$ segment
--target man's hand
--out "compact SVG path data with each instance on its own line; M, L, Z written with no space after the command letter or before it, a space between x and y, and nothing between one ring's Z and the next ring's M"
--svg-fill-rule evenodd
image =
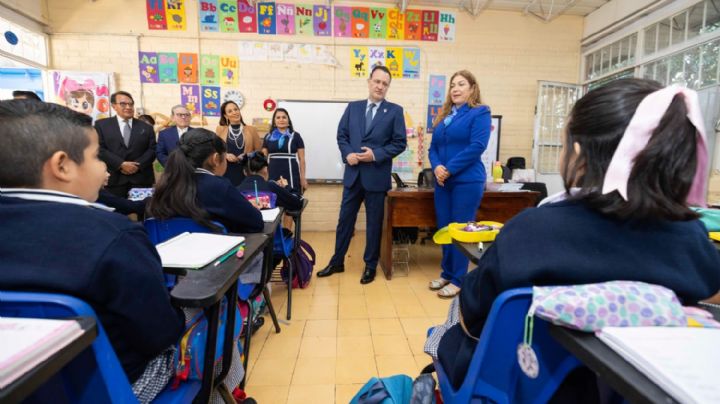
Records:
M131 175L136 173L139 169L139 163L136 162L126 161L122 163L121 162L120 169L121 173L127 175Z
M370 148L364 146L360 149L364 152L357 155L357 156L360 162L371 162L375 161L374 153L373 152Z
M444 182L450 177L450 173L443 165L439 165L435 168L434 173L436 178L436 182L441 186L444 186Z
M359 155L356 153L351 153L346 156L346 160L348 164L348 165L353 166L357 165L359 162L360 161L358 157Z

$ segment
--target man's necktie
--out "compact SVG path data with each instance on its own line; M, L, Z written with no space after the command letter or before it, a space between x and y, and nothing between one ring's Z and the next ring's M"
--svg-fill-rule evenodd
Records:
M376 106L374 103L370 103L367 110L366 117L366 125L365 130L366 134L369 130L373 119L373 111Z
M126 147L129 147L129 145L131 134L131 128L128 120L123 120L124 124L122 131L122 136Z

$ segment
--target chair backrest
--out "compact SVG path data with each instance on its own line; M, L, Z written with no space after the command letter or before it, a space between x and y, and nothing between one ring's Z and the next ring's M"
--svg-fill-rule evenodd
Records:
M544 403L548 401L569 373L582 364L561 346L549 335L547 322L535 318L532 340L532 347L536 354L539 364L539 373L536 379L531 379L523 373L518 364L517 353L518 345L523 342L524 320L532 301L532 288L522 288L506 291L496 298L486 322L469 366L465 379L459 389L454 389L439 363L435 363L444 403L468 403L474 401L490 401L500 403Z
M432 168L425 168L418 174L417 185L420 188L434 188L435 184L435 177Z
M156 245L180 234L184 232L209 233L214 233L215 231L200 224L189 218L181 217L176 217L170 219L160 220L153 218L147 218L143 223L146 230L152 243ZM214 221L212 222L221 229L220 233L227 234L226 228L218 222Z
M74 297L57 294L0 291L0 316L56 319L81 316L96 318L98 334L92 345L92 350L86 350L68 364L61 376L52 379L41 388L34 397L40 401L57 402L66 396L71 403L137 403L130 384L102 326L99 322L93 309L86 303Z

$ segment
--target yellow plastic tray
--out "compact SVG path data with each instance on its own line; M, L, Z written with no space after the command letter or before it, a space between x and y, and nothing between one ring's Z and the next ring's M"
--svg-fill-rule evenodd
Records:
M452 223L448 225L450 237L461 242L487 242L494 241L499 231L499 229L490 230L486 231L468 232L461 230L468 224L464 223ZM479 221L478 224L482 225L493 226L501 228L503 224L498 222L490 221Z
M716 241L720 242L720 232L709 232L709 238L715 241Z

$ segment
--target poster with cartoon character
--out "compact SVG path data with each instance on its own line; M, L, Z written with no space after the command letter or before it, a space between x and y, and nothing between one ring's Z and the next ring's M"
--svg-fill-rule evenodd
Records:
M92 117L93 121L111 116L110 115L110 105L109 98L111 91L111 86L114 86L112 73L86 72L52 71L50 75L52 82L52 92L48 99L53 102L66 106L76 111L83 113Z
M140 79L141 83L159 83L158 64L158 57L157 53L153 52L144 52L140 51L142 52L138 52Z

